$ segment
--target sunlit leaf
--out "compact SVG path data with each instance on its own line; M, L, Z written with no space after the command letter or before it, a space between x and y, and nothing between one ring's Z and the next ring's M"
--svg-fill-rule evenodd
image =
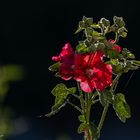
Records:
M81 123L80 126L79 126L77 131L79 132L77 133L81 133L85 131L84 130L88 128L88 124L84 123Z
M140 66L140 61L134 60L131 62L135 65Z
M117 93L114 99L113 106L113 107L117 115L122 122L126 122L126 118L127 119L131 117L131 112L130 108L125 99L125 97L122 93L118 93L118 95Z
M66 89L70 92L68 93L75 94L76 92L76 87L74 87Z
M60 63L58 62L54 64L49 67L49 70L52 71L58 71L59 69Z
M125 22L124 22L122 17L120 17L114 16L113 18L115 25L119 28L124 27L125 26Z
M101 92L99 92L99 96L100 102L102 105L102 106L106 106L108 103L112 103L113 101L113 95L109 90L105 90Z
M78 119L79 119L80 122L86 122L86 119L84 115L79 115Z
M101 27L106 28L110 26L110 21L104 18L100 18L102 19L99 21Z
M85 53L89 51L89 48L84 44L86 43L81 43L77 46L76 47L76 52L79 53Z
M66 101L69 94L74 94L76 91L76 87L68 88L67 88L65 84L62 83L58 84L57 84L52 91L52 93L55 97L55 102L51 109L51 112L45 116L50 116L56 114L61 108L65 106L67 102Z

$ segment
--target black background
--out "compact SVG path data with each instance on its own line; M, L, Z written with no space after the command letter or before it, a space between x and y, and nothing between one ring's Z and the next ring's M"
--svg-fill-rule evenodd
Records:
M49 1L41 0L36 1L30 0L29 1L23 0L17 1L3 1L0 5L0 57L1 65L6 64L18 64L24 66L25 72L26 72L24 80L17 82L13 82L10 87L10 89L5 100L5 104L11 107L14 112L14 119L23 119L28 125L28 129L26 132L10 136L7 140L76 140L80 140L83 138L77 134L77 128L79 123L77 118L78 114L74 109L68 106L61 110L60 113L50 118L38 118L38 116L49 112L55 98L51 94L51 89L58 83L63 81L54 77L52 73L48 71L48 67L52 64L51 57L58 54L65 43L70 42L74 48L80 38L78 35L73 35L76 29L79 21L81 20L83 15L93 18L96 23L100 18L104 17L112 20L113 15L124 17L128 31L129 31L127 39L121 39L119 45L123 47L126 47L136 55L136 58L140 60L139 50L140 52L139 38L140 28L140 5L138 1L112 0L106 1L98 0L64 0L55 1L53 0ZM140 138L139 134L140 130L140 116L139 107L140 109L139 78L140 74L137 70L133 75L127 87L124 86L131 76L132 72L127 73L121 78L118 90L120 92L122 91L126 96L128 102L132 109L132 118L128 120L126 124L121 123L111 107L102 131L101 140L139 140ZM95 118L96 120L102 113L97 109ZM66 82L69 87L74 82ZM63 139L61 136L64 135L69 137Z

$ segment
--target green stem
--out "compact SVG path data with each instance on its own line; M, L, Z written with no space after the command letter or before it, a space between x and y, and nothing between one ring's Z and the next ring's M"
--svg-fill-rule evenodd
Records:
M92 104L92 105L95 104L101 100L99 99L97 99L93 101Z
M67 101L68 105L69 104L77 110L82 114L82 110L77 106L72 103L68 100Z
M122 74L118 74L113 81L113 83L110 89L111 92L114 92L115 91L116 87L115 85L116 85L121 75ZM115 86L115 89L114 88Z
M84 106L85 102L83 98L83 93L78 82L77 83L78 89L80 96L80 101L82 112L83 115L85 111L85 108L84 110L85 106L85 104Z
M86 119L88 125L90 122L90 111L91 107L90 100L90 93L86 93L85 99L86 97L85 101L86 100L85 110L86 114Z
M98 131L100 132L102 128L106 115L109 107L109 103L104 107L100 121L98 125ZM118 74L113 81L113 83L110 89L111 92L114 92L116 88L118 81L121 75L122 74Z
M114 34L116 35L115 38L115 42L116 44L119 40L119 38L118 33Z
M80 99L80 97L79 96L75 94L70 94L73 96L78 99Z
M91 105L92 101L91 103L91 94L90 93L86 93L85 98L85 113L86 123L87 123L89 127L85 130L85 140L92 140L93 138L92 134L92 130L90 128L90 117Z
M98 93L96 92L94 92L91 98L91 100L94 100L98 95Z
M109 104L107 104L104 108L100 121L98 127L98 131L100 132L102 128L106 115L109 107Z
M80 96L80 101L81 105L82 113L85 117L86 119L86 123L88 126L86 130L84 132L84 139L87 140L93 140L92 131L90 127L90 114L92 102L91 98L92 94L90 93L85 93L85 98L84 100L83 93L78 82L77 83L78 89Z

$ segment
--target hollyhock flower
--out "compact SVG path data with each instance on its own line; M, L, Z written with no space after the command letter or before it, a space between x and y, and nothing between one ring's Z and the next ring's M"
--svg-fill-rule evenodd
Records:
M110 64L108 64L104 63L102 59L103 59L104 53L100 51L97 51L95 52L83 54L76 54L75 57L74 66L75 64L75 74L74 78L75 80L80 82L81 89L85 92L91 92L95 89L99 90L100 91L104 90L106 87L111 85L112 83L112 68Z
M119 53L120 53L122 49L121 48L119 45L114 45L112 49L118 52ZM113 43L111 44L115 43L115 40L110 39L109 42Z
M74 52L70 44L68 43L66 43L64 47L63 47L61 52L58 56L54 56L53 55L52 60L59 62L60 62L59 72L61 76L62 79L67 80L71 79L73 75L73 71L74 57Z

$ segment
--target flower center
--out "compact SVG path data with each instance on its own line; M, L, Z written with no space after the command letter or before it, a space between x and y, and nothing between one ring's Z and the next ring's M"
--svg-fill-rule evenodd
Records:
M87 69L86 72L86 76L90 79L93 75L94 72L93 69Z

